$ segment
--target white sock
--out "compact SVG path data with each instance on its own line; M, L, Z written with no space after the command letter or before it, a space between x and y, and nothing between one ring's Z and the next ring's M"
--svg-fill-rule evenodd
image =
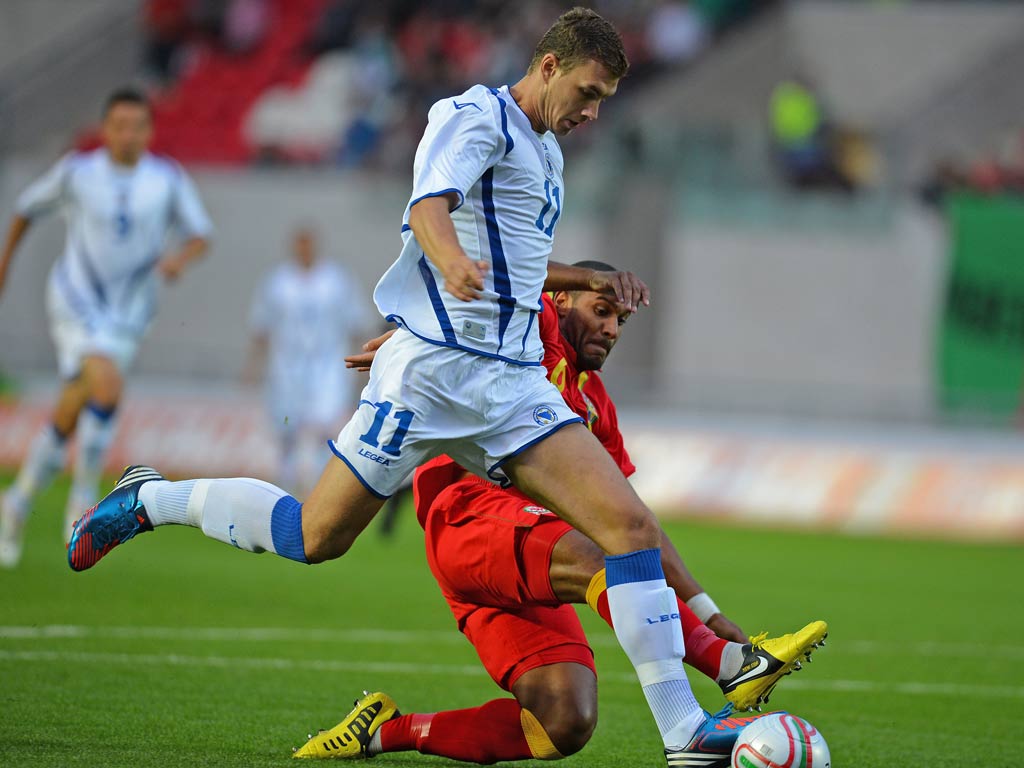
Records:
M742 644L735 642L729 642L724 649L721 657L719 674L717 678L718 681L727 680L737 675L741 668L744 656Z
M80 412L77 424L77 451L73 468L72 486L67 505L66 517L74 520L96 503L99 497L99 486L100 478L110 446L113 440L116 424L113 410L105 411L90 404Z
M686 745L704 719L704 713L694 697L682 663L685 651L676 595L666 584L660 565L660 550L643 550L638 552L605 559L609 585L607 592L610 612L617 638L634 667L666 748L680 748Z
M305 563L301 537L301 505L288 494L270 483L250 478L204 479L178 482L152 481L141 485L139 496L153 525L182 524L200 528L206 536L247 551L258 553L269 551Z
M27 509L34 495L49 485L55 475L63 468L66 457L66 439L59 435L52 424L46 424L33 440L26 455L12 488L17 495L21 506Z

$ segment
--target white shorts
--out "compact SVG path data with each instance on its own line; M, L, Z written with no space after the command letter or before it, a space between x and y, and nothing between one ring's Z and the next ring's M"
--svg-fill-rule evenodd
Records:
M557 389L547 380L543 366L520 366L460 350L424 342L401 328L378 350L356 412L330 448L348 465L368 490L383 499L397 491L415 467L444 452L472 472L507 485L507 479L501 468L504 462L568 424L583 421L568 408Z
M57 354L58 371L61 378L67 380L73 379L80 374L83 358L92 355L99 355L112 359L123 376L130 367L138 350L141 334L127 331L103 320L102 316L85 320L71 309L56 290L51 287L47 292L47 308L50 321L50 330Z

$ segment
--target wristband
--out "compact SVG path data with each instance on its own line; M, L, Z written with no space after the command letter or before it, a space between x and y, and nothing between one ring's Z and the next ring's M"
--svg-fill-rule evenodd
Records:
M686 601L686 604L702 623L706 623L713 615L720 613L720 610L714 602L704 591Z

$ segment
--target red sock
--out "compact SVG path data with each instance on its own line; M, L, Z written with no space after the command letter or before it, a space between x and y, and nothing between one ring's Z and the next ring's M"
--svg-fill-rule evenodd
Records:
M427 714L410 714L385 722L380 731L383 752L415 750L423 754L442 756L457 760L486 764L499 761L529 759L534 757L526 738L521 720L521 708L515 699L497 699L475 708Z
M686 604L677 598L686 652L684 662L701 672L715 682L719 674L722 654L728 642L720 638L696 617ZM596 610L609 626L613 626L608 602L607 589L602 589L596 601ZM592 598L588 591L588 601ZM591 608L595 607L591 602Z

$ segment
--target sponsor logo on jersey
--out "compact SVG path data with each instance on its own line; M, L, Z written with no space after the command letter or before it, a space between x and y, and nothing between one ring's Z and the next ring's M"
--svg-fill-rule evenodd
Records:
M545 426L555 423L558 419L558 417L554 410L551 407L544 405L535 408L533 412L533 419L538 425Z
M467 102L461 104L454 100L453 99L453 104L456 110L460 110L466 107L473 107L482 112L482 109L476 104L472 102Z

